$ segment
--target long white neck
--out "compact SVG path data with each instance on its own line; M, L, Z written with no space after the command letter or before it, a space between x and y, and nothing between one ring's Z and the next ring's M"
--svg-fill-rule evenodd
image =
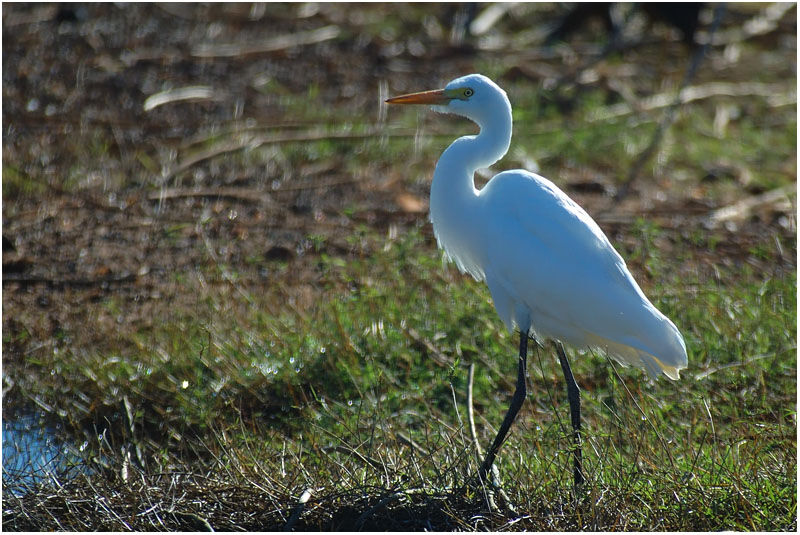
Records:
M510 107L506 110L498 110L487 117L477 118L472 118L480 127L479 135L462 137L456 140L444 151L437 164L434 174L431 192L432 200L435 194L451 192L449 194L465 192L477 193L474 187L474 173L477 169L491 166L505 155L509 148L512 131L512 119Z
M478 279L483 279L480 261L472 252L472 244L466 239L471 233L470 228L476 217L478 192L474 184L474 173L477 169L490 166L503 157L509 148L512 130L511 108L507 105L507 109L495 109L481 117L469 117L481 127L478 135L461 137L453 142L444 152L436 165L430 195L430 218L439 244L463 271L469 272Z

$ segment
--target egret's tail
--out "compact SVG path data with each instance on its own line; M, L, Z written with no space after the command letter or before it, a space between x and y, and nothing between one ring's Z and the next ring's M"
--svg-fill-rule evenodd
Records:
M664 363L657 358L645 353L639 354L639 356L645 368L653 378L657 378L662 373L671 379L676 380L680 379L680 369L685 368L685 366L679 367L668 365Z
M648 351L637 341L631 341L627 344L613 341L595 335L590 337L590 345L606 350L609 355L624 366L633 366L645 369L654 379L659 377L662 373L672 380L678 380L680 376L680 370L687 367L688 359L683 339L676 330L676 336L669 346L659 353L660 358L653 355L654 351Z

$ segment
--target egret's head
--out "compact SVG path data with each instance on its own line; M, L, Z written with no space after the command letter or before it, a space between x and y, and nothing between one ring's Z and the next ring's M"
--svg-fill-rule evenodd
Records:
M480 124L490 119L497 114L506 114L510 117L511 109L509 100L504 90L487 77L480 74L471 74L452 80L442 89L404 95L388 99L386 102L396 104L430 104L436 112L452 113L464 116Z

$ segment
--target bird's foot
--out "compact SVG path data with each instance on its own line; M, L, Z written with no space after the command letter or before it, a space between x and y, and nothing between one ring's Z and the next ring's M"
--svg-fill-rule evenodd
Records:
M515 516L518 516L515 506L501 486L499 482L499 472L496 466L493 466L487 477L482 477L480 473L477 473L468 480L468 487L483 497L485 503L488 509L492 512L500 512L505 511ZM500 501L502 507L498 506L498 501Z

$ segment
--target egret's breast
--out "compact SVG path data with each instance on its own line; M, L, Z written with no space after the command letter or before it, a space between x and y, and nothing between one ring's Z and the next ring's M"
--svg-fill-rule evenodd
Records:
M449 169L440 162L434 175L430 196L430 218L438 245L462 272L468 273L478 280L485 280L486 251L484 218L472 177L461 171Z
M447 210L435 210L432 202L430 217L438 245L445 253L448 259L454 262L461 272L468 273L477 280L481 281L485 279L485 274L483 266L483 260L480 254L480 248L476 241L480 238L469 231L470 224L457 214L448 213Z

